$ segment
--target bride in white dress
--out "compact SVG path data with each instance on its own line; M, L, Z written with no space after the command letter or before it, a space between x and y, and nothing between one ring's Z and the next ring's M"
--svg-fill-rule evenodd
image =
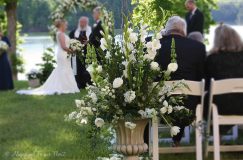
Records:
M57 66L46 81L41 87L31 90L23 90L17 91L18 94L35 95L47 95L62 94L75 93L80 92L80 91L75 80L75 79L72 68L71 67L71 60L70 56L68 59L68 54L70 51L69 46L68 48L70 39L69 38L65 33L65 32L67 28L67 22L64 20L58 20L55 24L58 30L57 35L56 33L57 45L57 50L56 54L57 58Z

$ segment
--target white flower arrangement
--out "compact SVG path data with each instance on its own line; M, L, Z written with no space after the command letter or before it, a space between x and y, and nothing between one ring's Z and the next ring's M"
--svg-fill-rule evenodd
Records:
M0 50L5 51L7 51L9 47L7 43L3 41L0 41Z
M190 125L194 119L193 113L185 108L180 108L177 106L181 104L183 96L171 96L171 93L176 90L186 87L182 82L176 83L170 86L165 86L165 81L170 80L170 74L176 71L178 67L176 61L175 44L174 39L172 42L171 63L168 67L169 73L167 69L163 70L156 61L156 56L161 47L160 41L161 37L160 32L155 33L151 41L146 42L145 39L147 32L145 28L139 26L136 28L125 19L125 23L122 40L118 43L115 38L114 30L111 29L109 22L103 23L103 38L101 41L101 45L99 50L95 49L91 46L87 47L88 51L86 57L86 64L92 79L93 84L85 88L87 89L88 94L81 98L84 101L76 101L77 107L77 111L75 112L82 114L79 116L74 115L74 119L79 124L84 119L88 118L87 123L94 127L92 130L100 130L109 127L115 127L119 121L125 122L125 126L131 129L135 129L136 125L135 121L141 119L157 119L159 116L165 125L166 123L171 129L171 135L174 136L179 133L180 129L176 126L178 121L182 121L186 125ZM88 114L82 110L89 107ZM160 77L157 83L153 82ZM97 50L99 57L99 61L97 58Z
M83 49L85 45L84 44L80 44L82 43L76 39L71 39L69 45L69 49L72 51L71 56L79 55L77 56L80 56L78 57L83 56Z
M29 81L30 80L39 79L39 78L41 74L41 72L39 70L33 69L31 71L27 73L27 77Z

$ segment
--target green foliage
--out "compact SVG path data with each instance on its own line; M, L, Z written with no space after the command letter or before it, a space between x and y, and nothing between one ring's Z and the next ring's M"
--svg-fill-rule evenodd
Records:
M10 59L11 57L12 67L13 73L24 73L25 69L24 68L24 60L22 56L18 54L17 55L13 54L9 54L11 55Z
M41 73L39 77L40 79L41 84L43 84L48 78L52 72L54 68L54 64L57 62L54 60L53 52L54 53L52 48L48 48L44 53L42 58L43 64L38 64L39 67L40 65L40 71Z
M183 0L145 0L147 1L141 0L132 0L132 4L135 5L134 14L133 18L136 23L138 23L142 20L144 20L148 26L154 28L158 26L163 26L163 22L168 16L169 15L178 15L182 17L184 17L186 13L185 4L184 6L185 1ZM210 26L210 25L214 23L212 19L211 12L212 10L216 8L216 4L217 0L200 0L202 1L197 1L197 4L200 9L204 14L205 18L205 29L207 32Z

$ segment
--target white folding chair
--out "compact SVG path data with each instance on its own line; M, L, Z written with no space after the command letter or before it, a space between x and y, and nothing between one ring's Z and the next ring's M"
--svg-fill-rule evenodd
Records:
M152 144L150 150L152 152L153 156L153 160L159 160L159 154L176 153L191 153L196 152L196 159L198 160L202 160L202 137L201 130L197 128L196 131L196 146L174 147L176 148L167 147L163 147L159 148L158 133L159 135L158 125L159 127L159 121L153 121L152 124ZM175 94L174 95L182 94L194 96L200 96L201 100L200 104L197 105L196 110L196 124L199 124L203 119L203 110L205 91L205 82L203 79L201 82L189 81L184 81L186 85L191 89L189 90L186 88L179 90L178 90L171 94ZM165 85L173 85L171 84L178 82L176 81L170 81L165 83L167 84Z
M211 123L213 126L213 138L214 144L213 142L213 147L209 146L207 142L206 147L206 153L214 151L214 160L220 160L220 151L223 152L232 152L243 151L243 145L234 145L220 146L220 139L219 126L222 125L238 125L243 124L243 114L242 116L230 115L220 115L219 116L217 107L213 102L213 97L216 95L220 95L234 93L243 93L243 79L229 79L214 81L216 80L212 79L210 88L209 105L208 117L207 126L207 135L209 138ZM211 121L211 117L212 119L212 124Z

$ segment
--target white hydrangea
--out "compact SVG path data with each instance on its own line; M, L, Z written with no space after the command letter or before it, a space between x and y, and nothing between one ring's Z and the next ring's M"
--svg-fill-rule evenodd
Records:
M170 63L167 68L167 69L169 72L173 72L177 71L178 67L178 64L176 63Z
M95 103L99 100L98 99L96 94L92 92L92 93L89 94L89 96L92 100L93 103Z
M132 130L136 128L136 124L131 122L125 122L125 127L131 129Z
M100 43L101 43L100 46L103 51L105 51L107 48L107 43L105 39L106 38L101 38Z
M135 91L128 91L124 94L125 100L126 103L130 103L136 98L136 94Z
M95 121L95 125L99 128L101 128L105 123L103 119L101 118L96 118Z
M157 115L157 111L153 108L149 109L151 108L146 108L145 110L147 118L152 118L156 116Z
M75 100L75 103L78 108L86 106L85 105L85 104L84 100Z
M172 126L174 127L171 127L170 134L171 132L171 137L173 137L177 135L180 131L180 127L176 126Z
M121 78L116 78L113 82L113 88L118 89L116 88L120 88L123 84L123 79Z
M138 112L141 116L143 118L147 118L146 113L145 111L141 110L138 111Z
M151 61L150 68L155 71L159 71L160 69L159 64L158 63L153 61L152 63Z

